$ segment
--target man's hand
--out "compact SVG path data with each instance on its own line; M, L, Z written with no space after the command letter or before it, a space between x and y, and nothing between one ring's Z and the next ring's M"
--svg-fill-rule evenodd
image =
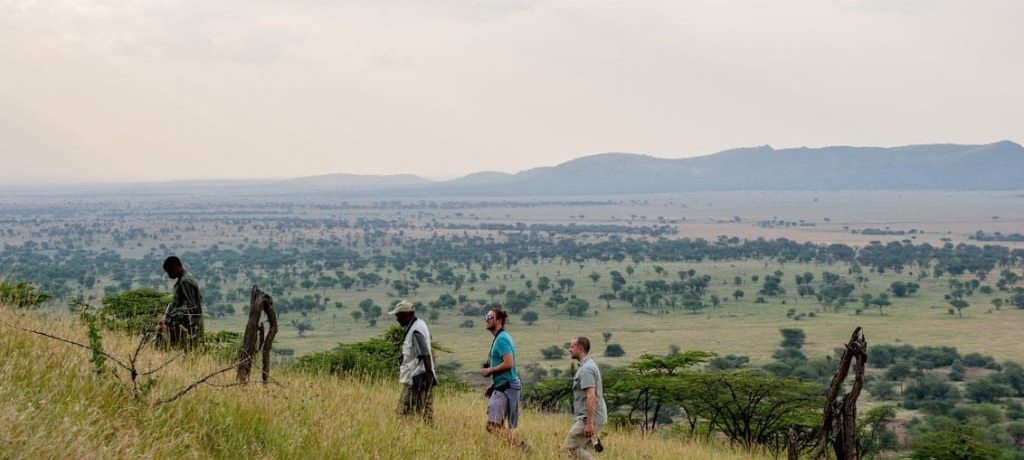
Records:
M481 375L484 377L488 377L490 374L490 369L489 367L485 367L481 369Z
M589 418L588 418L586 422L585 423L584 432L584 436L588 438L593 436L594 434L594 429L593 424Z

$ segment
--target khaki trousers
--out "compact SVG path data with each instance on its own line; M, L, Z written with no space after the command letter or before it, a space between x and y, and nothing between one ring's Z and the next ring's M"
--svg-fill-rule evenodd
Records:
M432 405L433 395L432 388L420 389L416 389L411 385L407 385L403 384L398 410L401 415L410 415L414 414L419 415L426 421L432 421L433 417L433 409Z
M596 458L596 452L594 451L592 438L584 436L585 421L579 420L574 422L571 428L567 434L562 446L562 450L568 453L572 458L589 460ZM594 432L599 434L602 425L594 424Z

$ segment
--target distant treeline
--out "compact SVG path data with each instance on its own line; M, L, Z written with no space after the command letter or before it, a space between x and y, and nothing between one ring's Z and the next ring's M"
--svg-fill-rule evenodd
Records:
M443 228L452 229L473 229L497 231L524 232L546 232L556 234L576 235L585 233L606 234L632 234L650 236L676 235L678 231L675 227L667 225L634 226L607 224L578 224L572 223L567 225L551 224L527 224L523 223L509 224L490 224L486 223L477 225L467 224L448 224Z
M915 235L919 233L917 229L911 229L907 231L902 230L898 230L871 228L867 228L863 229L855 229L850 232L854 234L873 235L897 236L908 235Z
M524 208L548 206L603 206L617 204L617 202L611 201L578 200L566 201L519 201L507 200L485 201L429 201L423 200L415 201L388 200L362 204L344 201L340 203L325 203L310 205L312 209L329 210L361 210L384 209L406 209L410 210L431 209L467 209L490 208Z
M969 238L976 241L993 242L1024 242L1024 235L1017 233L1012 233L1007 235L1000 232L994 232L990 234L980 230L973 235L970 235Z
M288 268L319 276L326 271L351 270L358 271L391 269L400 272L408 268L435 269L449 265L488 270L494 267L512 267L522 262L583 263L591 261L672 262L689 262L769 259L777 262L832 263L855 263L876 271L901 271L911 266L935 275L985 274L998 267L1024 266L1024 250L994 245L947 244L939 246L898 242L874 243L859 248L841 244L802 243L783 238L746 240L723 237L713 241L687 238L647 240L610 235L606 240L592 242L545 236L539 233L507 234L501 238L493 237L449 235L420 238L405 237L396 232L376 230L363 232L359 237L295 238L286 246L275 244L237 246L231 249L213 245L205 249L179 254L208 282L233 280L239 273L251 280L265 278ZM29 241L21 245L5 244L0 254L0 266L22 279L31 279L48 292L63 296L82 286L91 289L99 276L112 279L124 289L130 289L133 282L146 286L159 286L165 281L155 261L164 256L164 251L156 248L140 258L126 258L111 249L98 251L67 247L58 243L39 243Z

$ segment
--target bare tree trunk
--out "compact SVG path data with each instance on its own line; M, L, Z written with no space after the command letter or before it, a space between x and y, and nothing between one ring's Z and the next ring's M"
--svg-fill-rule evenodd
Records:
M799 443L797 439L797 435L795 429L789 428L787 435L786 443L787 451L787 460L799 460Z
M267 317L269 325L266 336L263 341L262 350L262 369L261 376L264 384L269 381L270 373L270 356L274 339L278 330L276 313L273 307L273 302L271 296L266 296L263 304L263 310Z
M838 460L859 460L862 454L856 430L856 402L863 387L863 378L867 356L867 343L860 327L857 327L851 336L833 379L823 413L824 417L820 440L814 455L815 460L824 458L830 443ZM839 398L852 363L854 367L854 382L849 392Z
M242 383L247 383L250 377L252 364L257 350L257 346L261 345L263 356L263 368L262 372L264 383L269 377L269 355L273 338L277 331L276 315L274 312L272 298L255 285L251 289L249 318L246 327L241 348L240 347L237 371L237 382ZM263 337L260 321L261 315L266 311L270 324L270 332L265 340Z

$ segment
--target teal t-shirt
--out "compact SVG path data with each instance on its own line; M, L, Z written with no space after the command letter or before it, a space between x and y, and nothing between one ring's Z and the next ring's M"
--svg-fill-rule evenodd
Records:
M491 347L489 367L496 367L502 363L502 357L507 354L511 353L514 361L515 357L515 346L510 335L505 331L501 331L495 338ZM494 387L498 387L519 379L515 365L509 370L492 375Z

